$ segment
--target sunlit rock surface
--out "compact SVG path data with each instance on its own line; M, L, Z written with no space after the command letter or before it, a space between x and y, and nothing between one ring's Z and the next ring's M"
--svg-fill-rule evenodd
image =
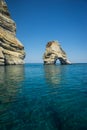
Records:
M24 47L18 39L17 39L15 35L16 35L16 25L14 21L12 20L9 12L5 1L4 0L0 0L0 65L18 64L22 64L24 63L24 59L25 55Z
M45 52L43 57L44 63L45 64L56 64L56 62L59 58L60 63L63 64L71 64L69 60L67 58L65 51L61 48L60 44L56 41L51 41L47 43Z

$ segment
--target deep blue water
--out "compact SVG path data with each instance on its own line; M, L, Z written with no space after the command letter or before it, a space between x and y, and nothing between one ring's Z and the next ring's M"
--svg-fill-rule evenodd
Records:
M83 64L63 65L48 65L48 66L41 64L24 64L26 65L8 66L0 66L0 130L87 130L87 64Z

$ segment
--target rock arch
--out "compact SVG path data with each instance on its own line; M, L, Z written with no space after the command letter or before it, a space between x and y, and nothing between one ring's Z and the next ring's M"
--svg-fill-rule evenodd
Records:
M63 65L70 64L71 64L69 60L67 58L65 51L61 48L60 44L56 41L49 41L46 46L46 50L43 57L44 64L56 64L56 61L58 60L61 62L59 63Z

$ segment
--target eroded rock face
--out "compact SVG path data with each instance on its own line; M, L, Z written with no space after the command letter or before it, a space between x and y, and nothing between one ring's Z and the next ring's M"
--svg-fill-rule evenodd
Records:
M0 65L18 64L22 64L24 63L24 59L25 55L24 47L21 43L16 37L15 34L16 36L16 26L15 22L11 19L10 14L7 7L6 2L4 0L0 0Z
M46 50L43 57L44 63L45 64L56 64L56 62L59 58L60 63L63 64L71 64L70 61L68 61L66 54L62 48L61 48L60 44L56 41L52 41L48 42L46 46Z

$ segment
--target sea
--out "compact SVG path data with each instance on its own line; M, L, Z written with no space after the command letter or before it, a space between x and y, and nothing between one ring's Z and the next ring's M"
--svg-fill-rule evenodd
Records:
M34 64L30 64L20 65L0 66L0 130L87 130L87 65L86 63L82 64L62 65L56 64L58 65L48 65L38 64L40 63Z

